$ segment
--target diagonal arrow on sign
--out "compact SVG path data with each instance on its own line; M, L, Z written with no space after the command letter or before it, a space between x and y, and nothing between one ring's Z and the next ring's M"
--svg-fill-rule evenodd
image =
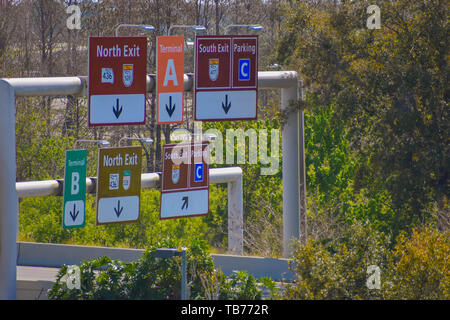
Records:
M185 196L181 199L183 200L183 204L181 208L182 210L184 209L188 209L188 204L189 200L188 196Z
M172 107L172 96L169 96L169 107L167 104L165 105L166 109L167 113L168 111L169 117L172 117L173 112L174 113L176 106L174 103Z

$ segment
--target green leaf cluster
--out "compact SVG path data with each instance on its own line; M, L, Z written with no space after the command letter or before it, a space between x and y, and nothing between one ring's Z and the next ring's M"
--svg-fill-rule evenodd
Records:
M448 217L449 179L449 145L450 128L448 100L448 7L445 1L378 0L371 3L379 6L381 15L381 28L373 30L366 28L368 2L363 1L317 2L298 0L284 4L284 26L278 46L278 60L287 68L298 70L310 95L317 105L334 109L333 123L326 123L330 132L344 130L349 142L347 150L354 156L350 161L357 161L351 170L341 172L353 175L355 192L362 191L371 198L387 203L394 213L389 219L393 233L397 236L401 230L406 230L435 218L435 204L441 210L447 207L446 213ZM309 171L322 188L327 184L322 178L332 176L340 179L332 173L335 168L325 162L319 171ZM335 144L340 141L322 141Z
M204 239L220 248L223 246L222 242L226 243L226 237L223 232L217 231L213 228L222 228L222 218L225 205L222 200L223 196L223 190L214 191L212 186L210 201L210 213L207 218L197 217L186 219L178 219L160 220L159 216L160 206L160 192L156 190L141 190L141 203L140 218L137 223L102 225L96 225L96 197L87 194L86 203L85 228L62 229L62 213L63 201L62 197L48 197L26 198L21 201L19 207L19 239L23 241L31 241L49 243L65 243L83 245L92 245L114 247L146 248L155 244L169 241L177 246L186 245L197 239Z
M420 229L414 229L412 234L409 238L405 233L399 236L395 248L389 250L389 239L369 225L356 223L351 226L341 239L325 242L310 239L305 245L298 244L291 265L291 269L295 276L294 282L287 285L282 294L282 299L428 299L450 299L449 283L450 271L450 265L448 258L450 251L450 232L441 233L433 228L427 227ZM381 271L380 278L381 289L368 288L367 283L370 274L367 273L368 267L373 265L379 267Z
M113 260L106 256L82 262L79 266L80 272L80 289L69 289L66 282L68 266L63 265L58 273L56 282L48 293L49 298L55 300L86 300L113 299L117 300L180 299L181 295L181 257L165 258L156 258L156 251L162 244L158 244L147 249L139 260L134 262L125 262L117 260ZM229 277L225 276L220 270L215 270L212 258L208 252L208 247L204 241L193 241L192 245L188 248L186 256L187 262L187 276L190 295L191 299L240 299L253 300L262 298L262 285L251 275L244 271L235 272ZM217 289L217 295L212 295L210 290L214 285ZM264 283L271 285L270 279L265 279Z

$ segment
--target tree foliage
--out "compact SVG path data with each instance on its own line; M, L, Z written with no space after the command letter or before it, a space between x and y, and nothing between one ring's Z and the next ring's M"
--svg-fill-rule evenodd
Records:
M386 289L385 297L391 299L431 299L450 300L450 262L447 260L450 255L450 232L448 231L441 233L430 227L424 227L420 229L414 229L410 237L402 233L397 240L397 244L393 251L389 265L392 266L386 272Z
M181 299L181 258L158 258L156 250L166 245L172 245L176 243L160 243L154 246L149 246L140 259L134 262L125 262L111 259L105 256L98 258L84 261L79 265L80 273L80 288L68 288L67 281L68 266L64 264L58 273L56 282L48 293L50 299L57 300L118 300ZM208 248L204 241L194 240L186 252L187 278L191 299L224 299L233 300L237 299L258 300L262 299L262 283L257 282L255 278L244 271L234 273L228 277L219 270L214 270L212 257L207 252ZM213 284L216 289L212 296L208 290ZM270 286L274 284L271 280L265 279L265 283ZM215 281L210 277L211 273L215 275Z
M450 232L441 233L434 228L427 227L413 230L411 237L403 234L398 237L395 249L389 249L389 240L381 233L375 230L371 226L355 222L341 238L330 242L321 242L311 239L305 244L299 244L291 264L291 268L295 276L294 282L287 285L282 295L282 299L433 299L450 300L449 286L450 266L448 259L450 247ZM369 266L377 266L380 271L380 288L374 288L367 285L369 277L368 270Z
M381 9L381 28L372 30L366 28L366 21L369 16L366 12L367 5L365 1L326 2L304 1L297 0L285 7L286 21L283 35L278 48L278 57L285 65L298 66L310 94L317 98L323 106L334 105L337 113L336 126L343 122L350 132L350 151L355 151L363 157L355 173L356 187L387 190L391 198L392 206L395 211L395 223L403 228L409 228L413 225L427 220L431 213L430 205L437 203L444 207L449 196L449 153L448 60L448 7L446 1L374 1Z

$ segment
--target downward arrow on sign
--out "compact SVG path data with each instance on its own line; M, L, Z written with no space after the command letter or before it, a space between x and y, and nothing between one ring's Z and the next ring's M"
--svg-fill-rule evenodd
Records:
M119 218L119 217L121 214L123 210L123 207L120 206L120 200L118 200L117 208L114 208L114 210L118 218Z
M169 117L171 117L175 110L175 105L174 103L172 107L172 96L169 96L169 107L167 104L165 105L166 109L167 113L168 111Z
M119 98L117 98L116 101L116 106L113 106L113 112L117 120L119 118L120 114L121 114L123 109L122 110L122 106L119 106Z
M222 107L226 115L228 112L231 107L231 102L232 101L228 102L228 96L226 93L225 97L225 101L223 102L222 103Z
M76 204L74 203L73 207L73 211L69 211L69 215L70 215L73 221L75 221L79 213L79 210L76 210Z

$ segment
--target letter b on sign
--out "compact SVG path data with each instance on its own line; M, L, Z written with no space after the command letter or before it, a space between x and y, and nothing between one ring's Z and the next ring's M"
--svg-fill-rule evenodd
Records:
M80 176L78 172L72 172L71 187L71 194L74 195L78 194L80 190L79 184L80 180Z

